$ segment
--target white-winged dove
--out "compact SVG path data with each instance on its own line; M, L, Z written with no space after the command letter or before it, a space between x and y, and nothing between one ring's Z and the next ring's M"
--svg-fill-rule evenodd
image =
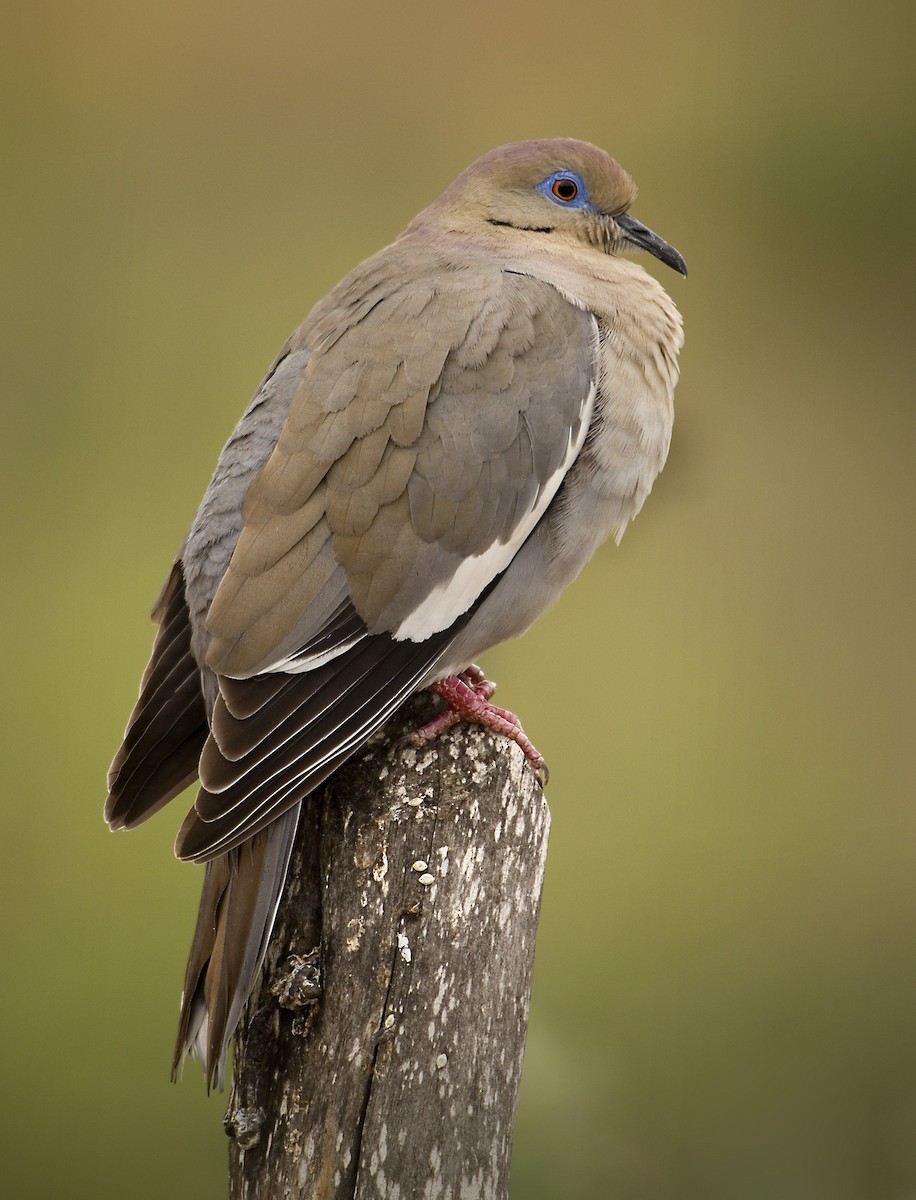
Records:
M210 1082L222 1082L226 1050L266 951L304 797L362 745L411 693L432 685L456 712L509 733L537 766L542 761L515 721L489 705L489 687L472 664L485 649L527 630L610 534L619 540L666 462L682 322L659 283L621 254L642 249L686 275L679 253L628 214L636 188L619 164L590 143L556 139L503 145L475 162L388 247L361 264L316 306L282 349L226 446L153 614L159 628L139 699L111 769L106 817L112 829L131 828L199 777L201 790L176 840L179 858L207 864L200 914L188 965L174 1066L195 1050Z

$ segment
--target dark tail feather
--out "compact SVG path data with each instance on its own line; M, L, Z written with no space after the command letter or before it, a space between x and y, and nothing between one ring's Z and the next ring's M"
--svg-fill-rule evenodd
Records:
M192 1052L201 1060L208 1086L223 1088L228 1047L264 958L283 888L302 805L297 805L241 846L208 862L196 929L188 961L178 1037L173 1060L172 1076L175 1080L186 1056Z

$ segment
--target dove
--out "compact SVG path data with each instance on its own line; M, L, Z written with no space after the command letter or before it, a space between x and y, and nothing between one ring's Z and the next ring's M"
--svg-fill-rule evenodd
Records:
M127 731L111 768L105 817L113 830L135 827L198 779L198 795L177 836L177 856L206 866L199 916L187 969L172 1076L190 1051L200 1057L209 1086L222 1086L227 1049L263 963L305 797L356 752L414 692L429 687L445 701L443 713L415 736L423 742L458 719L479 721L516 741L537 770L544 764L514 715L491 704L492 687L474 663L487 649L525 632L609 537L618 541L648 495L669 451L682 319L662 286L631 256L642 252L686 276L682 255L629 213L637 191L628 173L604 151L586 142L563 138L512 143L487 153L470 166L387 247L363 262L318 303L280 351L220 456L218 465L152 614L159 628Z

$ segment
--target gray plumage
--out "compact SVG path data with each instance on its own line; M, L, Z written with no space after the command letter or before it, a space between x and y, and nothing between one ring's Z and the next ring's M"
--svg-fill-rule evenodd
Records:
M504 146L477 161L392 244L356 269L318 305L283 348L226 447L156 609L159 631L125 740L111 768L106 816L112 828L132 828L198 776L202 787L177 839L178 857L208 864L201 909L187 973L175 1067L190 1049L199 1053L210 1083L221 1082L226 1050L263 958L287 868L302 798L359 748L412 692L465 669L487 648L526 630L610 534L619 540L664 464L670 438L681 326L677 310L658 283L620 253L642 248L686 274L679 254L627 214L636 189L619 164L588 143L560 139Z

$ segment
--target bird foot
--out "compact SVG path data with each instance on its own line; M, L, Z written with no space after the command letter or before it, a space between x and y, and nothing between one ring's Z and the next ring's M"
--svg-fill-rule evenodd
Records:
M441 697L447 705L446 709L411 735L408 742L415 747L423 746L460 722L465 722L478 724L512 740L521 748L542 785L547 783L548 772L545 760L524 732L519 719L514 713L489 703L497 685L487 679L478 666L472 665L459 674L448 676L430 685L429 690Z

